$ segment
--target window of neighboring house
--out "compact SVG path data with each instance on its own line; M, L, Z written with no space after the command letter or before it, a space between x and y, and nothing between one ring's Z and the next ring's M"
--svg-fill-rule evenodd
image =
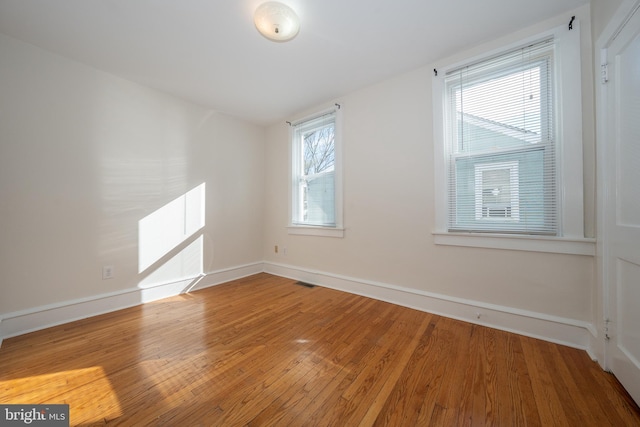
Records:
M290 233L336 236L342 237L342 220L339 133L338 119L339 106L306 119L291 124L291 204Z
M521 249L517 245L527 246L526 238L552 238L556 240L583 239L583 224L580 53L579 31L577 25L573 31L564 28L557 28L499 51L439 70L434 80L435 149L436 159L443 159L442 164L436 164L436 243L456 245ZM522 237L515 244L504 245L487 240L502 236ZM593 247L558 249L572 253L591 252ZM547 246L552 253L557 246Z
M518 162L506 162L504 163L484 163L475 165L475 219L482 221L490 220L519 221L520 217L519 211L519 189Z

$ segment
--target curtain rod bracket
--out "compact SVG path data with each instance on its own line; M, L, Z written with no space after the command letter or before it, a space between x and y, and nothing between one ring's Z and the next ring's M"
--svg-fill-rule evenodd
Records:
M337 103L333 104L339 109L341 109L341 105Z
M438 76L438 72L436 68L433 69L434 75L434 76Z
M290 126L293 124L289 121L286 121L286 123Z
M571 30L573 29L573 23L575 19L575 16L572 16L570 21L568 25L568 29Z

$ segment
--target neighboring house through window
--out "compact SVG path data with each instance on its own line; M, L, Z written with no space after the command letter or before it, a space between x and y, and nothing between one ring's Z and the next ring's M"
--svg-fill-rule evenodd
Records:
M538 43L449 72L445 79L445 141L448 160L449 211L448 231L490 232L557 235L558 229L556 195L554 112L553 103L553 39L547 39Z
M436 243L488 247L510 247L487 239L513 236L525 248L527 238L580 239L584 237L583 224L580 53L579 28L574 24L574 29L556 28L509 46L438 70L433 81L434 112L436 204Z

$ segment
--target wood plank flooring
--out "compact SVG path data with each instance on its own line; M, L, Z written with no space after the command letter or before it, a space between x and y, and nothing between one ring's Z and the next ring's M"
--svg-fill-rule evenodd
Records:
M288 279L261 274L215 287L5 340L0 351L0 403L69 403L72 425L175 426L632 426L640 426L640 410L612 375L604 372L583 351L467 323L321 287L305 288Z

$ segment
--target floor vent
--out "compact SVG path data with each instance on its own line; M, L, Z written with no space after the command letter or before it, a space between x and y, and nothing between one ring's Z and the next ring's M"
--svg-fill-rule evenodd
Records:
M299 281L294 284L310 288L313 288L317 285L315 285L308 283L300 281Z

